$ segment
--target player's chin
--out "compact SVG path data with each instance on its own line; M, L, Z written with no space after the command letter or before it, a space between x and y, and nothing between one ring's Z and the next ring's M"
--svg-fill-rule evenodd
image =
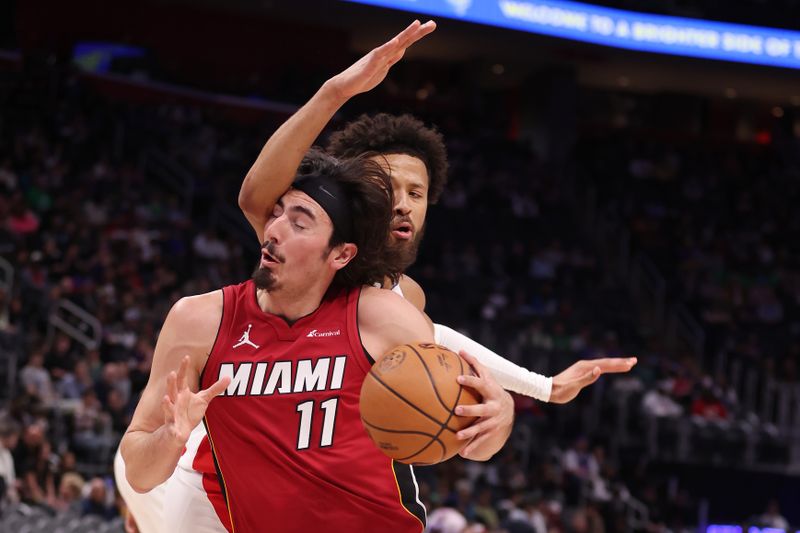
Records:
M265 267L257 268L252 277L255 284L258 289L262 289L269 290L274 289L277 285L277 281L276 277L270 269Z

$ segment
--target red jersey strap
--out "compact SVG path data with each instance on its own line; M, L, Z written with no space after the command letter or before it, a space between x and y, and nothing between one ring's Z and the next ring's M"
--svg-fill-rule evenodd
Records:
M362 291L362 287L358 287L348 290L347 295L346 307L347 319L348 337L353 354L357 354L363 357L355 357L360 367L368 374L371 369L374 359L367 351L362 342L358 325L358 306Z
M206 362L199 376L200 389L204 380L204 375L206 370L209 366L209 362L214 355L221 338L225 338L231 327L231 323L234 315L233 310L235 303L235 292L236 286L226 286L221 289L223 301L222 310L222 314L216 336L208 355Z

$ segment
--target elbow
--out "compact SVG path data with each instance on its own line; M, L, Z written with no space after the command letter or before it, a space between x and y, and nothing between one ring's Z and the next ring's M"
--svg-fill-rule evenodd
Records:
M138 494L145 494L149 492L154 487L148 487L139 484L133 480L130 476L126 474L126 479L131 488Z
M249 207L248 200L247 187L249 174L243 182L238 195L238 205L241 210L246 213Z
M143 480L139 479L140 476L135 475L135 467L127 467L125 470L125 480L132 490L138 494L143 494L147 493L157 485L151 485L147 483L142 483Z

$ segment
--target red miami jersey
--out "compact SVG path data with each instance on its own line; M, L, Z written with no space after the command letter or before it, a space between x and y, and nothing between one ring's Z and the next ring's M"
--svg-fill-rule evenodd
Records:
M225 392L210 402L204 418L230 519L226 526L233 532L328 532L381 531L418 533L424 530L425 510L418 497L418 489L411 466L395 462L381 453L368 437L359 418L360 387L373 362L361 344L357 319L358 301L361 289L331 289L315 311L290 325L281 317L263 312L258 304L253 280L223 288L223 312L218 335L201 377L201 387L206 388L224 375L233 378Z

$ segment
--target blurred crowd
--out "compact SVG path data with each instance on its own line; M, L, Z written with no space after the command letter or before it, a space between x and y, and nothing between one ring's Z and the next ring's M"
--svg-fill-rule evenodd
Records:
M215 203L228 202L233 210L240 181L280 116L256 127L236 125L197 108L171 104L134 105L104 100L67 68L56 76L55 96L36 109L21 108L13 90L6 96L0 129L0 253L14 268L13 290L0 293L0 332L5 352L17 356L15 389L0 417L0 480L4 506L23 504L58 512L113 518L123 509L110 475L111 460L149 374L156 336L168 308L182 295L199 293L245 279L252 269L246 234L219 223ZM425 241L411 274L426 289L430 317L468 334L527 368L551 375L580 358L636 354L641 366L629 378L600 383L569 406L554 409L517 397L517 428L506 450L487 464L453 460L437 467L417 469L422 497L429 507L430 531L533 531L537 533L596 533L631 530L688 531L697 525L697 497L668 473L653 471L644 453L624 455L615 423L598 423L597 416L608 416L621 394L635 399L629 422L635 434L639 410L657 417L697 416L724 420L737 405L727 386L692 359L667 357L658 341L639 327L637 312L624 287L609 276L573 213L559 176L525 144L490 129L477 133L443 128L451 161L450 182L440 204L430 210ZM800 279L792 269L790 222L793 184L753 181L741 166L737 181L699 180L697 171L728 160L711 158L694 168L691 158L633 146L619 157L628 161L627 172L609 173L629 195L617 197L642 248L652 252L710 326L721 324L742 337L735 346L752 350L753 364L764 365L760 326L775 327L795 315ZM192 177L194 192L191 198L160 181L142 161L155 150ZM785 356L772 363L776 373L795 380L796 338L790 337ZM96 339L90 322L58 305L65 299L79 306L103 325ZM728 225L723 229L701 208L716 199ZM661 241L668 230L685 237L680 246ZM61 311L69 327L56 326L50 318ZM735 261L733 242L742 242L742 262ZM770 274L755 274L747 268L767 265Z
M796 244L800 235L800 216L794 206L800 195L800 141L793 127L794 110L775 109L764 125L743 117L724 139L698 138L691 125L667 138L653 126L648 133L641 123L607 130L603 136L594 135L586 139L580 154L585 167L585 184L599 190L605 214L619 218L632 236L633 247L651 257L666 280L672 299L685 303L706 331L706 352L713 355L723 352L738 359L748 369L780 382L797 382L800 353L800 255ZM644 98L629 97L633 113L647 112L648 106Z

